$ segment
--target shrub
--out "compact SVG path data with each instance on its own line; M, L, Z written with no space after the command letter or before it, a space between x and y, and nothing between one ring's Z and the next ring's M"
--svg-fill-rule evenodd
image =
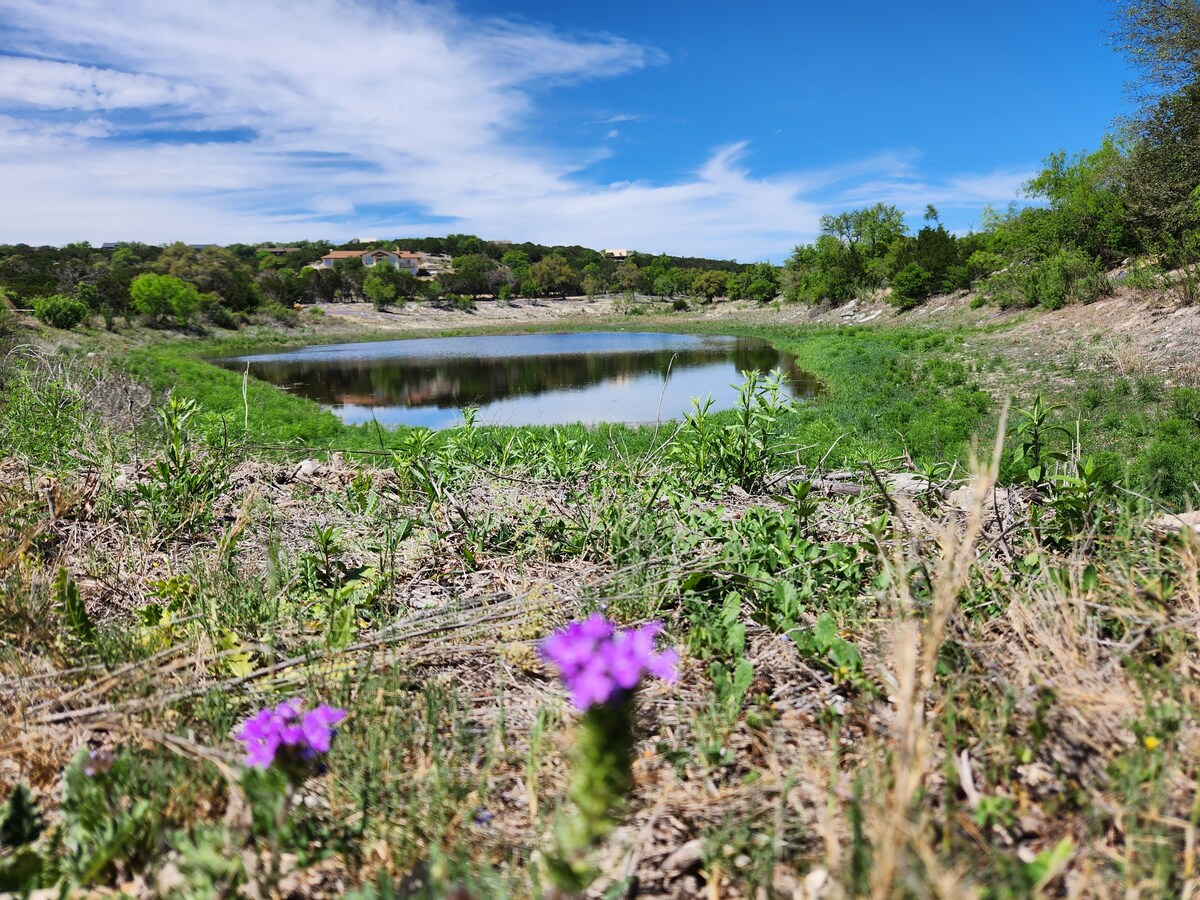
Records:
M941 287L943 291L954 291L969 288L972 281L971 269L965 263L950 265L946 270Z
M1112 285L1101 269L1097 260L1078 250L1061 249L1034 264L1020 265L1014 264L991 275L981 286L980 294L988 301L1003 308L1015 306L1040 306L1047 309L1058 309L1070 302L1087 303L1112 292Z
M1075 300L1087 302L1095 298L1100 287L1100 280L1106 280L1100 271L1098 262L1081 251L1064 249L1058 251L1031 268L1028 273L1026 293L1030 305L1038 304L1047 309L1059 309L1069 301Z
M261 314L267 319L287 327L295 326L299 320L299 314L293 309L275 302L267 302L262 305L261 310Z
M75 298L62 295L54 295L37 299L34 305L34 312L36 317L45 324L55 328L70 329L83 322L88 318L90 310L86 304Z
M932 286L932 276L930 272L915 262L907 265L894 275L891 282L892 290L889 301L902 310L912 309L929 296Z
M159 322L173 316L179 324L186 324L202 303L201 295L193 285L173 276L148 274L138 276L132 283L130 290L130 307L134 313L143 315L152 321Z
M100 289L94 284L87 282L81 282L75 286L74 297L92 310L98 310L101 306L103 302L103 298Z
M238 321L230 310L220 303L213 303L208 305L204 312L205 317L212 325L229 330L237 330L239 326Z
M1129 269L1125 277L1125 283L1129 286L1136 289L1147 290L1161 286L1164 280L1162 271L1159 266L1148 263L1138 263Z
M672 302L672 309L676 311L684 311L689 309L690 307L686 299L678 298Z

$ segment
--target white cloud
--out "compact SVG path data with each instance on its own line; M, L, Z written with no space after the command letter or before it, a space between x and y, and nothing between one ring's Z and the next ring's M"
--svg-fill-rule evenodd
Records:
M190 85L172 83L164 79L140 74L130 74L113 70L47 60L0 56L0 103L72 110L94 110L150 107L179 104L196 99L201 92Z
M661 52L611 36L579 38L497 20L471 21L446 4L413 1L321 0L300 7L278 0L211 0L190 4L127 0L118 9L95 0L0 0L0 196L6 198L0 240L59 243L77 239L219 242L459 231L491 237L753 259L784 256L796 241L812 237L829 203L853 198L905 202L923 189L919 205L949 195L1005 201L1011 180L1004 172L935 185L921 183L906 160L892 156L858 161L837 170L761 177L748 170L746 145L694 149L697 170L672 184L600 183L586 169L612 152L601 137L592 150L568 152L529 138L541 88L619 76L665 62ZM604 122L636 122L640 117L621 113ZM215 132L234 133L240 140L210 140Z

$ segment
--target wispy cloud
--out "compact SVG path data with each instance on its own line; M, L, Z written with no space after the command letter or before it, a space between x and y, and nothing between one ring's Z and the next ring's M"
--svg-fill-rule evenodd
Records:
M543 89L626 75L666 61L658 50L611 36L565 36L549 28L465 18L450 5L404 0L383 5L363 0L323 0L300 7L277 0L180 4L130 0L116 7L93 0L0 0L0 195L6 199L0 241L138 240L247 241L370 233L475 232L486 236L754 259L784 255L796 241L812 237L829 202L853 198L922 204L951 196L1006 201L1011 180L1003 172L934 184L916 178L903 158L861 160L836 171L756 175L749 166L751 148L743 144L694 148L695 171L673 184L601 183L587 167L614 152L611 138L598 133L594 149L568 151L529 137ZM604 123L637 121L633 114L619 114Z

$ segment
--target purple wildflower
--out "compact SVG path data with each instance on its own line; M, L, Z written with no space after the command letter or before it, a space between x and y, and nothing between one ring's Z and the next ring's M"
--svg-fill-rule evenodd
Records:
M246 765L263 769L270 767L281 753L287 762L298 760L307 761L329 750L335 726L345 718L346 711L322 704L305 713L297 699L281 702L275 709L265 708L242 724L234 736L246 745Z
M94 778L98 775L105 774L110 771L116 760L116 753L110 750L98 749L89 752L87 760L83 766L83 774L89 778Z
M655 639L662 629L662 624L654 622L635 628L619 630L602 615L597 613L582 621L574 622L544 641L540 651L543 659L557 668L571 695L573 706L584 712L593 705L602 704L636 688L644 675L650 674L668 681L675 680L678 656L674 650L655 652Z

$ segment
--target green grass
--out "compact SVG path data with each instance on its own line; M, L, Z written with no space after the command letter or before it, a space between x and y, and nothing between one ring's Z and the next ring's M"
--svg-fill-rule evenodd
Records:
M1042 391L1054 409L1055 423L1084 438L1089 451L1106 466L1119 468L1131 487L1175 505L1200 504L1200 391L1186 387L1168 388L1151 375L1132 380L1097 370L1073 371L1075 386L1065 387L1048 378L1019 381L1006 369L1000 345L992 342L1019 321L982 328L848 327L837 328L680 321L663 316L648 322L624 320L559 324L522 331L646 330L725 333L764 339L795 356L800 366L818 375L824 388L818 399L801 405L784 430L800 461L855 468L903 457L926 469L945 463L965 464L973 439L989 442L1003 401L1012 396L1017 406ZM153 341L121 352L128 373L161 393L169 389L203 403L204 429L211 441L230 440L311 448L374 451L396 449L408 429L381 429L374 425L346 426L311 402L250 378L248 429L240 374L204 363L205 358L348 339L344 334L301 336L277 331L218 339ZM644 426L606 425L597 427L569 426L564 430L601 457L645 453L665 432ZM430 332L439 336L508 332L512 329L494 327ZM353 335L353 341L398 339L389 334ZM733 419L726 413L718 421L727 426Z

